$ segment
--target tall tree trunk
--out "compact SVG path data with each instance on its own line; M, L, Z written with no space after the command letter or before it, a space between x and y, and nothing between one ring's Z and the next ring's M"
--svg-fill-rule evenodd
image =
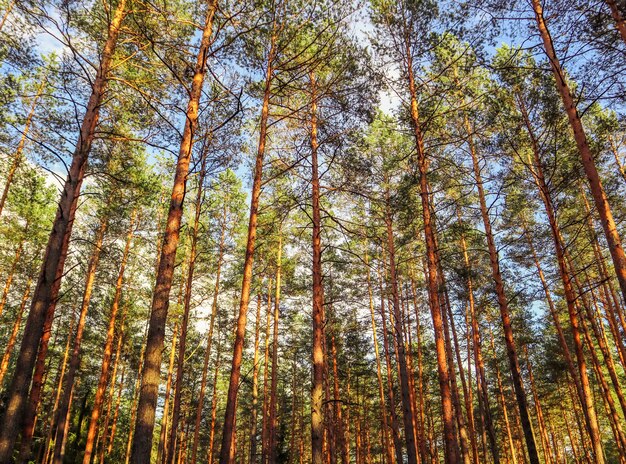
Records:
M522 379L520 366L512 329L509 306L500 269L499 258L491 226L478 158L473 141L473 130L467 118L465 123L476 184L479 196L481 214L483 221L488 248L493 281L498 302L511 373L521 422L529 458L531 464L540 464L528 406L528 402Z
M269 114L271 90L274 73L273 64L275 55L276 39L276 30L274 25L268 57L265 78L264 94L261 114L259 138L252 189L247 241L243 272L240 303L236 329L226 406L219 460L219 464L230 464L230 452L233 442L237 399L246 327L247 313L249 304L252 279L252 274L257 228L259 203L261 194L263 163L265 152Z
M549 437L548 436L540 400L535 383L534 377L527 346L524 346L529 379L537 416L537 422L539 429L541 441L544 449L544 458L546 464L552 464L552 457Z
M83 458L83 464L88 464L90 463L97 431L97 426L101 411L108 379L114 339L116 322L122 291L124 275L128 259L135 226L135 213L131 213L130 225L127 234L125 246L116 282L114 298L111 307L104 349L100 376L96 390L87 435L86 443ZM112 382L115 383L115 377Z
M24 231L24 235L21 240L16 250L8 272L8 275L3 289L2 296L0 299L0 317L2 314L8 298L9 293L14 277L16 269L22 255L23 247L28 227L27 225Z
M624 300L626 300L626 258L608 200L600 179L591 150L589 146L582 121L577 109L576 103L569 86L565 72L558 59L550 33L545 22L541 0L531 0L539 32L543 42L544 50L550 62L558 90L561 96L581 159L584 170L590 185L591 192L609 247L613 262L615 272L618 279Z
M35 95L32 100L30 109L25 122L21 137L14 155L5 180L5 185L0 198L0 214L1 216L12 183L15 175L23 160L23 152L38 102L42 95L46 84L47 77L45 74L42 78ZM10 10L9 8L6 14L8 14ZM0 23L0 30L2 26Z
M277 462L277 444L276 440L277 416L277 397L278 393L277 389L278 373L278 328L280 301L281 287L282 236L282 224L279 233L279 237L276 262L276 281L274 305L274 310L272 356L272 366L270 395L269 414L269 458L271 463Z
M211 407L211 420L209 430L209 436L208 463L213 464L214 460L214 443L217 414L217 403L218 397L217 384L220 365L221 348L220 339L218 336L217 345L217 357L213 379Z
M101 446L95 462L103 463L105 454L109 454L107 442L111 443L110 436L113 433L117 419L121 398L121 393L124 383L126 364L124 363L122 367L121 376L116 404L114 409L114 403L115 393L117 386L117 373L121 359L123 355L124 328L126 312L125 310L120 323L120 329L118 335L118 342L115 351L115 360L112 373L110 377L109 400L107 409L102 428L103 431L100 440ZM111 411L115 409L112 424L110 429L111 419ZM96 445L95 450L98 451L98 445Z
M171 390L174 364L176 356L176 344L179 327L177 323L172 334L172 341L170 351L165 392L163 412L161 423L161 427L159 443L157 453L157 463L161 464L165 458L165 455L167 451L166 444L167 444L170 403Z
M420 187L420 195L422 210L423 227L426 245L427 265L427 274L429 303L435 336L438 375L442 408L442 416L444 432L445 458L446 462L450 464L460 462L460 454L454 422L448 363L445 346L437 272L438 265L436 255L435 239L430 207L429 186L427 175L428 165L421 129L415 80L413 70L413 61L409 44L406 43L406 64L410 97L410 112L418 158L417 163Z
M147 326L144 334L142 346L138 368L138 373L133 390L133 396L131 404L131 413L128 437L126 445L125 460L125 464L129 464L131 458L131 454L133 439L133 433L137 415L137 404L139 395L139 391L141 379L141 371L144 363L146 347L145 340L147 333Z
M383 381L382 376L381 362L377 334L371 278L370 264L366 251L365 256L365 262L367 279L369 303L371 322L373 341L376 360L377 373L380 407L380 413L383 441L383 445L388 464L395 464L393 451L389 438L389 432L387 416L388 412L386 406Z
M202 95L202 89L207 69L207 62L213 27L213 22L217 6L218 0L210 0L207 9L204 27L196 60L186 113L186 119L177 162L169 209L152 302L144 365L142 370L141 385L131 458L132 464L148 464L150 459L160 376L160 371L169 301L180 230L187 179L197 123L200 99Z
M468 306L471 325L471 334L473 354L476 366L478 393L480 398L481 410L488 438L491 453L494 464L499 464L500 460L498 447L497 438L489 404L489 396L483 357L482 350L481 336L476 313L472 272L465 236L462 232L460 240L467 276ZM459 223L461 223L460 211L456 210Z
M61 397L64 377L69 357L75 319L74 314L74 307L71 311L72 318L71 318L63 357L61 362L56 389L55 399L50 417L48 433L44 444L43 463L47 464L51 458L50 451L50 445L56 430L56 423L54 422L56 418L56 414Z
M390 205L390 198L389 187L387 184L385 195L385 219L387 234L387 244L390 274L394 320L394 329L398 354L401 394L403 410L403 418L407 451L408 464L417 464L417 459L414 427L409 383L404 340L402 326L402 320L400 312L400 307L395 256L395 246L393 234L392 215Z
M271 323L272 281L271 276L268 280L267 291L266 324L264 348L263 390L262 419L261 444L262 448L261 456L261 464L266 464L268 461L269 452L268 447L269 442L268 435L269 428L268 423L269 399L268 388L270 375L269 374L269 357L270 337Z
M185 287L184 306L181 328L176 378L170 435L170 444L174 443L177 432L181 405L181 399L184 374L184 363L186 347L187 332L191 303L192 289L197 251L198 233L200 222L201 209L203 200L203 186L206 175L207 151L211 140L206 140L202 151L201 162L196 195L194 220L191 232L191 243L188 268ZM174 460L174 447L170 446L167 451L165 464L173 464Z
M391 429L395 453L396 463L403 463L402 446L399 433L399 426L397 416L394 390L393 385L393 371L391 361L389 342L389 332L387 326L387 320L385 308L385 294L383 290L383 273L379 268L379 291L381 302L381 315L383 338L383 347L385 356L387 385L389 400L389 404L391 424ZM385 259L383 255L382 263Z
M20 427L36 360L39 343L43 335L48 309L52 308L57 298L59 285L62 276L79 195L89 154L94 137L99 113L107 85L108 75L122 22L127 13L125 0L120 0L113 14L102 53L101 61L97 71L83 121L81 125L80 134L65 183L50 236L46 248L40 272L23 335L15 371L8 392L7 406L0 425L0 464L10 463L13 449Z
M521 112L531 141L533 158L528 160L530 169L540 194L550 226L556 253L559 272L561 278L566 299L575 351L583 395L581 398L584 412L596 460L600 464L604 461L600 432L592 396L583 349L583 343L580 335L579 318L576 306L576 296L571 282L570 271L567 267L565 255L565 244L557 221L553 203L550 195L550 191L543 173L538 141L534 133L525 104L522 98L518 98L519 107Z
M323 288L321 236L320 187L318 168L318 144L317 109L317 88L315 75L311 73L310 77L311 95L310 126L312 204L312 250L313 254L312 269L313 282L312 286L313 302L313 312L312 316L313 338L312 356L313 364L313 381L311 395L311 440L312 464L323 464L323 393L324 367L325 363L323 346L324 340L324 329Z
M62 453L62 444L65 439L64 434L65 426L65 422L71 407L70 396L80 364L82 343L87 315L89 308L97 268L100 256L104 236L107 226L107 219L102 218L100 226L97 232L94 248L90 261L86 280L81 309L77 325L72 354L64 383L63 391L63 395L59 404L56 435L53 460L54 464L62 464L64 457Z
M507 439L509 450L513 464L517 464L516 449L512 433L504 391L500 370L497 361L497 354L495 349L493 333L490 333L491 336L490 341L493 353L494 363L496 371L496 375L499 399L501 404Z
M418 399L418 447L420 452L420 456L422 464L427 464L427 447L425 430L424 409L424 398L425 394L424 387L423 358L422 328L420 323L419 310L417 299L417 294L415 286L415 279L411 276L411 290L416 320L416 332L417 354L417 369L418 383L417 387Z
M0 390L2 386L4 377L7 371L12 352L16 342L24 311L26 305L30 294L32 279L29 277L21 301L21 303L19 307L8 339L0 365Z
M249 460L250 464L257 464L257 422L258 410L257 406L258 400L258 384L259 362L260 327L260 325L262 298L260 291L257 296L257 305L255 323L254 355L253 362L252 396L251 424L252 424L250 432L250 453Z
M108 444L103 444L100 460L100 462L104 464L104 454L106 449L106 455L110 455L112 451L115 441L117 425L119 414L124 384L125 365L122 370L121 378L119 383L118 392L114 413L108 440Z
M215 277L215 284L208 332L207 337L207 344L204 357L201 383L196 414L192 449L191 464L196 464L200 427L208 373L208 364L210 359L214 328L217 311L221 272L225 248L226 228L227 224L228 204L228 197L224 202L221 226L221 233L218 256L217 267Z

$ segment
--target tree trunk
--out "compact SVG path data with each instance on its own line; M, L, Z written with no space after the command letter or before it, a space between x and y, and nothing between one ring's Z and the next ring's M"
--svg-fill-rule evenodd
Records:
M391 361L387 323L385 307L385 294L383 290L383 274L379 268L379 290L381 302L381 315L383 338L383 344L387 375L387 384L392 434L394 446L396 462L401 464L403 461L402 445L400 441L399 426L397 416L392 374L393 371ZM383 255L382 263L385 260Z
M410 96L410 111L418 159L417 159L420 188L420 194L427 260L427 274L429 303L435 336L438 375L442 408L442 416L444 432L445 458L446 462L451 464L460 462L460 453L454 424L453 409L448 364L446 354L438 282L437 270L438 266L436 257L435 238L430 209L429 187L427 176L428 163L422 137L417 98L417 91L413 71L413 62L410 48L407 43L406 50L406 63Z
M200 99L202 95L202 89L207 69L207 62L212 33L214 16L217 9L218 0L211 0L208 5L201 41L196 60L186 113L186 119L177 162L169 209L152 302L144 365L141 376L141 385L131 458L132 464L148 464L150 459L160 376L160 371L169 301L180 230L187 179L197 123Z
M104 45L101 59L81 126L80 134L68 173L44 256L40 272L23 335L17 364L8 393L6 410L0 424L0 463L5 464L10 462L13 449L20 427L36 360L38 347L43 334L48 310L53 307L57 298L59 285L62 275L80 190L88 158L94 138L99 112L106 88L108 75L122 22L127 13L125 0L120 0L114 13L109 27L107 39Z
M0 365L0 390L2 386L4 377L7 371L12 352L16 342L24 311L30 292L32 279L29 278L26 285L19 308L16 315L12 328Z
M401 394L403 410L403 418L407 451L408 464L417 464L416 444L414 439L415 435L413 424L413 410L410 399L410 390L402 325L395 258L395 246L393 234L392 216L390 206L390 199L389 188L387 184L385 195L385 219L387 234L387 246L389 258L390 279L392 294L393 311L395 324L394 329L398 354Z
M5 180L5 185L0 198L0 214L1 216L12 183L15 175L23 160L23 152L38 102L42 95L46 84L47 76L44 75L38 87L27 116L22 134L14 155ZM1 30L5 17L0 25ZM8 15L10 8L7 11L6 15ZM13 3L10 6L12 7Z
M578 113L575 100L572 94L564 71L558 59L551 36L544 19L542 6L540 0L531 0L539 32L543 42L544 50L550 62L558 90L561 96L581 159L585 173L589 182L591 191L609 247L613 262L624 300L626 300L626 258L611 210L597 170L581 119Z
M192 447L191 464L196 464L201 419L206 387L208 370L208 364L210 359L213 335L216 316L217 312L218 298L220 286L221 269L224 255L228 208L228 197L224 202L221 229L221 233L218 256L217 267L215 277L215 283L209 327L207 338L207 344L205 352L200 390L198 398Z
M269 401L268 396L269 374L269 350L271 323L271 309L272 279L268 278L267 295L266 320L264 358L263 383L262 425L261 438L261 445L262 449L261 456L261 464L267 464L269 452L268 447L269 440L268 437L268 419Z
M478 158L473 141L473 130L466 118L465 122L469 146L479 198L481 215L483 220L493 279L501 317L508 358L521 422L529 458L531 464L539 464L539 460L529 411L527 398L524 389L520 366L511 323L508 301L500 269L499 258L491 226L479 164Z
M220 339L218 336L217 353L217 359L214 372L212 393L211 408L211 418L209 440L208 456L208 460L209 464L213 464L214 460L213 456L214 454L214 443L217 413L217 384L220 365L221 348L220 343Z
M494 464L499 464L500 460L498 447L497 438L489 404L489 396L483 357L482 350L481 336L476 313L472 273L465 236L462 232L460 240L464 259L465 267L467 271L467 283L469 314L471 325L471 330L472 348L476 366L477 382L478 391L483 418L487 434L491 453ZM461 222L460 211L456 210L459 223Z
M236 407L239 384L247 317L252 279L252 272L257 229L259 203L261 194L263 165L266 143L272 81L274 73L273 66L276 42L275 32L273 30L266 69L264 93L260 124L260 130L252 190L247 240L238 317L233 350L233 354L225 412L219 462L221 464L230 464L230 452L233 443Z
M270 395L269 414L269 432L268 436L269 440L269 458L271 463L277 462L277 446L276 439L277 417L277 401L278 361L278 328L280 301L281 285L281 271L282 249L282 229L279 233L276 268L276 281L274 305L274 316L272 354L272 366Z
M170 444L174 443L177 432L181 405L181 394L184 376L184 364L188 324L191 307L191 299L195 265L197 254L198 231L200 223L200 219L203 196L203 186L206 175L207 152L211 140L206 140L202 152L201 164L198 179L193 227L191 231L191 245L185 289L183 317L182 319L177 368L171 426L170 433ZM173 464L174 460L174 447L170 446L167 451L165 464Z
M383 445L388 464L395 464L392 446L389 439L387 414L388 414L386 406L383 381L382 376L381 362L377 334L371 278L370 265L368 258L367 251L365 254L365 262L367 279L369 303L371 322L373 341L376 360L378 385L379 389L380 413L383 441Z
M249 460L250 464L257 464L257 422L258 410L257 406L258 400L258 384L259 362L260 327L260 325L262 298L261 292L257 294L257 305L255 323L254 355L253 362L252 398L251 423L252 424L250 434L250 453Z
M576 306L576 297L572 284L570 274L574 269L568 269L565 257L565 244L557 220L549 189L543 173L538 142L533 131L523 99L518 98L519 107L531 140L533 158L528 160L532 175L537 186L548 218L554 243L559 271L566 299L575 351L583 395L581 399L596 461L601 464L604 462L600 431L591 391L591 387L588 376L579 325L579 318Z
M112 448L112 439L109 438L113 433L117 419L121 399L121 395L124 383L126 364L122 364L121 379L119 383L119 391L117 397L113 419L111 427L109 425L111 422L111 411L113 411L117 377L117 372L123 352L123 343L124 333L125 315L124 313L120 322L120 327L117 346L115 350L115 360L113 370L110 377L109 400L107 410L102 428L103 431L100 440L101 446L95 462L104 463L104 456L111 453L107 444L107 440ZM96 444L96 452L98 447Z
M89 424L83 460L83 464L89 464L91 460L97 430L97 426L100 415L109 374L109 370L112 354L116 321L122 290L124 275L134 231L135 223L135 213L131 213L130 226L128 231L124 250L116 282L114 298L111 307L104 349L100 376L96 390L94 401Z
M312 196L312 246L313 258L312 265L313 285L312 289L313 297L313 325L313 345L312 349L313 371L313 381L311 395L311 440L312 464L323 464L323 424L324 420L323 407L323 393L324 367L325 363L323 346L324 340L323 278L322 266L321 231L320 194L320 186L318 168L318 144L317 109L317 89L315 76L311 73L310 77L311 95L310 128L311 160L312 172L311 176Z
M107 226L107 219L102 218L96 237L94 248L89 264L80 314L78 319L72 354L64 383L63 391L63 395L59 405L53 462L56 464L62 464L64 457L61 450L62 444L65 439L64 434L66 418L71 408L70 395L80 365L82 342L87 315L89 308L97 268L102 248L103 239Z
M56 415L62 392L63 382L68 360L69 358L74 322L75 322L74 311L75 307L70 310L72 316L68 332L63 358L60 365L60 370L56 384L57 384L54 404L50 415L49 428L45 443L44 442L43 463L47 464L51 458L50 451L50 445L56 430L56 422L55 424Z
M178 323L175 326L172 336L172 340L167 375L163 413L161 421L161 427L159 443L157 454L157 464L161 464L165 458L167 451L167 444L170 403L171 390L174 364L176 356L176 344L179 328Z
M2 294L0 301L0 316L2 315L9 293L12 284L16 269L22 254L23 247L28 227L27 225L24 231L24 235L19 244L17 248L9 270L8 274Z

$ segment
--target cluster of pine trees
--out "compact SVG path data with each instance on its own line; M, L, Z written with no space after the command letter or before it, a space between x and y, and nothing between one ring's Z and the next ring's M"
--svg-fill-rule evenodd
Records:
M0 0L0 463L333 464L626 463L626 256L621 240L626 234L626 1L617 0Z

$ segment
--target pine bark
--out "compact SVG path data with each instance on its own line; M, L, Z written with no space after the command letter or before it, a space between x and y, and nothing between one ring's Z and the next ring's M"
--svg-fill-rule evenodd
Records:
M413 408L411 403L409 382L404 339L402 325L402 318L400 312L400 306L395 253L395 243L393 235L393 230L392 217L390 205L390 197L389 188L387 185L385 196L385 218L387 237L387 246L389 265L389 271L392 297L394 320L394 330L398 355L400 384L406 445L407 449L408 464L417 464L417 455L415 439L415 432L413 424Z
M253 362L252 395L251 425L250 436L250 449L249 464L255 464L257 461L257 443L258 409L257 405L258 401L258 385L259 361L260 329L260 323L262 300L262 296L260 292L257 296L257 305L255 323L254 355Z
M619 33L623 41L626 43L626 21L622 13L619 8L618 4L616 0L605 0L611 12L611 15L615 23L615 26Z

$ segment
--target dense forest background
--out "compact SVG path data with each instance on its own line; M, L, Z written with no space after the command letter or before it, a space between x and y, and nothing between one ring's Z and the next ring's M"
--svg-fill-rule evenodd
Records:
M0 463L244 463L333 464L626 463L626 257L621 240L626 235L626 3L622 0L86 0L0 0Z

